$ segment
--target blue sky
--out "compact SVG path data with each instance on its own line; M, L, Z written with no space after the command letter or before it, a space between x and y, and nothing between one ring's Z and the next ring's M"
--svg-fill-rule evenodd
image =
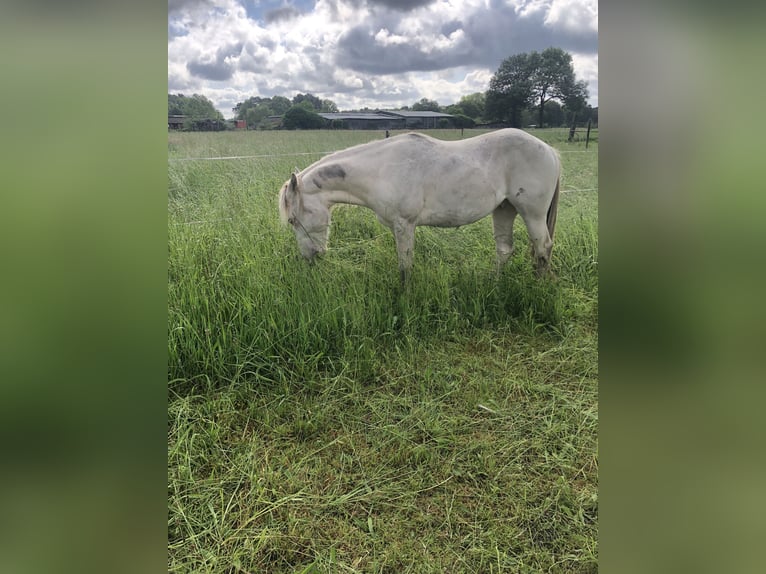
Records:
M290 98L302 91L335 101L340 109L369 107L392 108L410 104L425 97L446 105L456 102L464 95L487 90L489 79L504 59L512 54L556 46L571 52L577 77L588 82L591 105L598 106L598 8L596 0L168 0L168 90L172 93L205 94L226 117L232 117L231 107L249 97L281 95Z

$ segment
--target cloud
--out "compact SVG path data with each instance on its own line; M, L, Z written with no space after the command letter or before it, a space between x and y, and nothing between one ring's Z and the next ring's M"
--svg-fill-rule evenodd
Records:
M447 105L474 91L485 91L490 78L503 60L512 54L558 46L572 53L576 74L588 82L593 102L597 101L598 6L593 0L288 0L169 0L168 75L169 90L205 93L227 115L233 97L284 95L288 98L305 91L335 101L341 109L410 105L424 96Z
M206 5L212 5L215 0L168 0L168 11L169 15L181 13L187 11Z
M514 7L499 0L493 0L487 8L478 7L458 18L444 18L444 12L435 6L415 25L412 20L402 19L392 25L384 19L385 27L381 26L375 17L343 34L338 43L338 63L355 71L387 74L411 71L430 71L471 64L497 69L502 60L515 53L542 50L553 45L576 53L595 53L597 49L597 31L590 26L576 27L563 11L557 12L554 23L546 23L548 12L538 10L519 15Z
M414 10L423 6L429 5L437 0L367 0L367 4L375 6L383 6L393 10L405 12Z
M237 56L242 52L243 44L240 42L225 46L218 49L213 60L202 60L192 61L187 64L187 68L192 75L214 81L222 81L229 80L233 75L235 68L234 64L230 61L232 57Z
M284 7L267 11L264 15L264 19L267 24L269 24L280 21L287 21L298 17L302 15L301 11L291 6L286 6Z
M391 74L415 71L431 71L464 65L468 63L470 55L464 46L462 30L456 30L449 36L437 34L416 39L398 34L393 34L383 27L376 32L365 25L351 30L340 38L338 45L337 62L340 66L359 72L378 74Z

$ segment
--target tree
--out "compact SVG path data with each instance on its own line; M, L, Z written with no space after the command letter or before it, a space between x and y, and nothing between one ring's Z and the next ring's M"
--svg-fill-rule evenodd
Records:
M576 82L571 55L560 48L549 47L541 53L531 52L533 93L535 101L539 103L538 116L538 127L544 127L544 110L545 103L553 99L563 102L568 98L572 101L584 92L583 103L587 93L584 82Z
M325 123L324 119L316 113L305 108L302 104L295 105L285 112L282 123L283 127L290 130L299 129L318 129L324 127Z
M459 113L454 115L453 122L456 128L471 128L475 126L476 121L475 123L474 119L464 114Z
M437 101L433 100L430 100L426 98L423 98L417 102L410 108L414 111L429 111L440 112L441 108Z
M226 127L223 116L214 106L212 102L204 96L199 94L195 94L189 97L182 94L168 94L168 115L181 115L185 116L184 125L184 130L203 131L224 130Z
M270 115L283 115L292 105L289 99L285 97L281 96L272 96L269 106L271 108L272 114Z
M521 127L521 113L533 100L533 94L532 74L535 63L528 53L521 53L509 57L504 60L490 81L489 89L486 94L485 114L490 120L509 121L513 127Z
M257 97L251 97L244 102L240 102L235 105L232 109L237 119L246 119L247 113L250 108L253 108L268 100L263 98Z
M311 106L306 109L312 109L316 111L320 111L322 107L322 100L316 96L312 94L308 93L304 94L299 93L293 98L292 102L293 106L299 105L306 102Z
M245 119L248 127L253 128L259 126L269 115L273 115L270 107L267 102L262 102L255 107L247 109L244 119Z
M199 120L206 119L222 121L224 116L214 107L212 102L206 97L199 94L195 94L189 97L182 94L168 94L168 115L185 115L190 119Z
M268 129L271 125L267 118L270 116L280 116L293 106L290 100L281 96L274 96L270 98L264 98L256 96L249 98L243 102L239 102L232 109L237 119L246 120L248 127L254 128L256 127Z
M445 107L444 110L445 113L453 115L465 115L463 108L458 104L452 104Z
M545 107L544 114L544 124L551 127L563 126L567 124L566 113L564 109L557 101L553 100L554 101L549 101Z
M528 53L517 54L504 60L496 73L492 78L486 97L485 114L491 119L509 120L514 127L520 127L522 110L537 103L537 127L544 127L546 118L545 104L553 99L568 107L582 107L587 97L586 83L575 79L571 55L560 48L550 47L539 53L535 51ZM555 112L549 121L559 122Z
M564 85L562 89L562 99L568 113L571 113L571 122L569 136L568 140L571 141L574 137L578 115L587 107L587 97L588 93L585 81L575 81L573 74L570 82Z
M462 113L471 118L478 119L484 116L486 104L486 95L480 91L472 94L462 97L457 105L462 109Z
M333 101L328 99L323 99L320 111L324 113L337 113L339 110L337 106Z
M588 92L586 83L583 81L575 81L571 84L564 85L562 92L563 94L562 100L565 107L568 111L578 115L583 110L587 108L587 102Z

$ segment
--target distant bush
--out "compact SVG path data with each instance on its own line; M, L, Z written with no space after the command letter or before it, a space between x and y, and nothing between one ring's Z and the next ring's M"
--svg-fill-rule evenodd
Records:
M283 128L290 130L301 129L319 129L325 126L325 120L316 113L309 110L299 105L292 107L285 112L282 123Z
M473 128L476 124L474 119L463 114L455 114L453 120L454 126L457 128Z

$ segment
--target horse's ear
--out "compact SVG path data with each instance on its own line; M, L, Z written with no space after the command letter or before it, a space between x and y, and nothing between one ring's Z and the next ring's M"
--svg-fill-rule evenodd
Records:
M290 190L291 191L295 193L298 189L298 183L297 178L295 173L292 173L290 177L290 182L289 186Z

